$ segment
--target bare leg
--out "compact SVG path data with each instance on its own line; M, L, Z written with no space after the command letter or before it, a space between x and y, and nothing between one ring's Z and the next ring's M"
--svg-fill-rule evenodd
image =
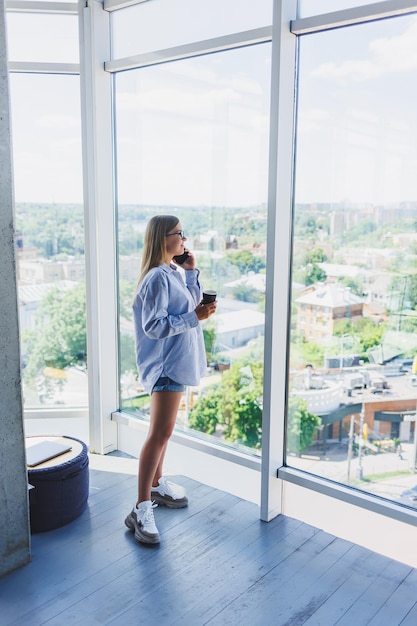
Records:
M152 482L152 486L158 486L159 479L163 474L163 465L166 452L167 448L168 442L167 442L162 450L158 465Z
M162 466L168 442L174 429L177 413L183 392L160 391L152 393L150 424L148 435L141 452L139 463L138 486L138 499L137 503L151 499L151 489L154 478L160 473L158 479L162 474Z

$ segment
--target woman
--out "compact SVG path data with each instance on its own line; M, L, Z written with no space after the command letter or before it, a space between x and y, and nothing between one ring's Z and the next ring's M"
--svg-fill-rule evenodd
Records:
M134 531L137 540L146 543L159 543L160 539L152 510L158 504L173 508L181 508L188 505L188 500L183 490L163 477L163 463L168 442L174 429L178 408L186 385L197 386L206 369L206 357L200 321L209 318L216 310L216 302L205 304L201 302L202 290L199 281L199 271L195 267L195 256L190 252L182 266L185 271L185 282L172 258L187 251L184 245L186 238L177 216L159 215L150 219L145 232L143 255L137 293L133 305L137 365L142 384L151 396L150 427L140 455L138 478L138 498L135 506L125 520L126 527Z

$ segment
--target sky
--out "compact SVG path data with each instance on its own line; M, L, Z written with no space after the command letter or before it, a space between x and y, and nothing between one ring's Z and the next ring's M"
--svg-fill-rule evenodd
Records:
M314 36L303 36L300 43L300 80L297 145L297 171L296 200L302 202L321 201L334 202L343 201L379 203L417 200L417 122L415 114L417 102L417 83L415 76L417 65L417 17L408 16L391 20L385 20L356 27L334 30Z
M270 44L119 74L116 83L117 156L119 169L118 190L120 204L146 204L246 206L265 203L267 196ZM377 204L417 200L417 128L416 115L417 17L409 16L301 37L296 152L296 202L344 202ZM82 202L80 103L77 76L15 75L11 75L13 145L16 202ZM75 33L52 25L48 20L45 31L37 29L39 40L28 39L29 60L51 54L46 48L47 32L52 38L52 50L59 50L63 60L74 62ZM26 24L13 18L9 24L9 60L23 60Z

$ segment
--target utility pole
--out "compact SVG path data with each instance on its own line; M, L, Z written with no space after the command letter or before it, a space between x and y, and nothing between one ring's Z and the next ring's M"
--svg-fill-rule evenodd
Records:
M413 448L410 463L410 468L413 473L416 473L416 468L417 448L417 406L415 415L404 415L404 421L410 422L414 422L414 437Z
M347 469L347 482L349 485L350 481L350 469L353 447L354 426L354 422L355 416L351 415L350 425L349 436L348 448Z
M359 439L358 462L358 466L356 472L356 478L359 480L363 480L362 456L363 440L363 435L364 413L364 406L362 403L362 409L360 415L360 424Z

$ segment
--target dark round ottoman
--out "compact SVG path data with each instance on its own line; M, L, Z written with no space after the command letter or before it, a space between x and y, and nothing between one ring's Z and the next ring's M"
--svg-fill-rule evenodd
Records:
M34 487L30 493L30 515L31 529L33 533L51 530L65 525L77 518L84 510L87 504L89 489L89 463L86 444L75 438L65 436L59 437L53 436L26 437L26 446L29 447L34 444L43 441L53 441L71 446L71 450L31 468L28 466L28 483Z

